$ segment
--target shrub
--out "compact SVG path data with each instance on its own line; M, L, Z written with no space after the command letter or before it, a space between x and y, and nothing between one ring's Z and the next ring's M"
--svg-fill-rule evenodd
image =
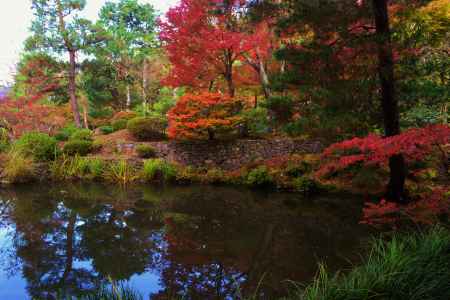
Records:
M115 113L113 117L112 118L113 121L122 120L127 120L127 121L132 119L138 116L137 115L135 112L131 111L120 111L116 113Z
M260 136L266 134L270 131L269 121L267 109L262 107L259 107L254 109L248 110L242 114L246 124L250 136Z
M274 182L266 166L260 166L250 171L247 175L246 180L245 179L246 184L253 186L261 186L270 185Z
M66 142L63 149L63 152L68 155L77 155L84 156L88 154L92 151L93 146L93 142L92 141L82 140L71 140L67 142Z
M295 190L306 194L310 194L313 193L318 190L318 186L316 182L312 179L306 176L302 176L302 177L295 178L293 181L293 186Z
M158 118L152 118L138 117L128 121L127 128L133 136L140 140L160 140L165 138L164 130L165 126L164 121Z
M105 179L125 185L130 183L138 179L136 172L133 166L131 166L125 159L120 161L111 163L106 169L104 173Z
M77 129L79 130L74 131L70 137L69 140L83 140L92 141L93 132L91 130L87 129Z
M15 149L25 155L33 158L39 161L48 161L53 159L57 156L58 152L57 142L55 138L51 137L47 134L36 132L30 132L23 135L16 141L14 145Z
M265 107L274 113L277 120L281 122L284 122L288 120L292 117L293 112L294 102L292 98L291 97L281 96L271 96L264 105Z
M288 164L286 168L286 174L291 177L299 177L311 172L312 171L312 167L311 163L305 160L303 160L298 162L296 161L292 162L288 162Z
M127 128L128 119L120 119L115 121L111 124L113 131L117 131L122 130Z
M150 146L146 145L139 145L136 147L136 151L139 157L142 158L152 158L156 156L156 152L154 148Z
M59 132L54 136L57 141L67 141L75 131L79 130L80 129L73 124L70 124L65 127L59 130Z
M450 250L450 234L448 230L436 228L424 233L401 235L397 234L387 243L380 239L373 242L371 251L365 263L355 268L349 273L345 275L340 274L333 276L328 274L323 266L320 269L319 275L313 283L289 298L301 300L348 300L352 299L365 300L381 300L428 299L443 300L450 299Z
M310 132L307 125L308 120L306 120L302 118L298 119L288 123L281 129L285 132L285 133L291 137L298 137L304 135L305 135L306 132Z
M32 158L24 156L21 152L13 150L8 153L6 157L6 162L3 171L3 175L6 180L11 183L25 182L31 180L34 176L36 172L36 167L34 162Z
M175 166L161 159L149 159L144 162L143 171L143 178L147 181L158 180L162 179L165 181L170 181L176 178L177 174L177 170Z
M231 134L236 132L243 119L238 115L242 106L241 102L234 98L217 93L203 93L199 95L187 94L180 98L174 107L168 112L169 125L168 134L170 138L181 139L215 139L219 135Z
M114 132L114 128L113 127L109 125L107 125L99 127L99 129L101 133L106 135L110 134Z

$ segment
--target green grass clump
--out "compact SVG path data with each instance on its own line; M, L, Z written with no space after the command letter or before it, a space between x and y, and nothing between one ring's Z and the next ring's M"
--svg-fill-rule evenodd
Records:
M138 178L135 168L131 165L125 160L122 160L117 162L113 162L109 164L104 173L104 178L110 181L118 183L125 185L137 180Z
M136 151L137 155L141 158L152 158L156 156L156 152L154 148L148 145L140 145L136 146Z
M273 184L273 179L269 172L268 168L265 166L259 166L248 173L246 178L245 181L247 185L254 186L267 186Z
M76 179L97 179L102 177L106 169L106 165L103 160L97 158L85 157L81 157L77 155L73 157L67 156L63 156L59 159L53 162L50 166L50 171L53 179L59 180Z
M72 156L77 155L84 156L90 153L93 149L93 142L88 140L70 140L64 144L63 151L66 154Z
M295 191L298 191L306 194L310 194L315 192L319 190L319 186L316 181L311 178L307 176L302 176L293 179L293 186Z
M304 289L287 299L310 300L422 300L450 300L450 231L440 228L436 228L426 233L403 235L396 235L387 243L380 239L373 242L372 249L365 263L355 268L346 275L330 275L322 266L315 281Z
M31 180L35 177L36 171L36 165L33 158L25 156L20 152L14 149L12 149L6 156L6 161L4 166L2 175L7 181L11 183L15 183L26 182Z
M44 133L34 132L24 133L15 143L14 146L15 150L20 152L27 157L31 157L38 161L49 161L55 159L59 151L56 139Z
M144 180L149 181L158 180L171 181L175 179L177 175L177 170L175 166L166 161L162 159L150 159L145 161L142 172L142 176Z

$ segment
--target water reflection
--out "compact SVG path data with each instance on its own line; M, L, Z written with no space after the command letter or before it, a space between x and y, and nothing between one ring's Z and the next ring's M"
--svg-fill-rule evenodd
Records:
M82 183L46 188L42 186L25 186L0 191L0 223L3 229L9 228L7 242L2 243L3 268L11 274L20 274L31 299L55 299L57 291L79 296L112 280L128 282L151 299L169 299L179 296L189 299L231 299L236 293L236 287L240 286L241 293L254 292L261 280L259 292L263 298L283 295L288 284L284 280L309 281L316 272L318 262L323 261L334 270L347 264L347 259L353 257L367 233L357 225L361 207L359 203L347 198L300 199L298 195L262 192L210 186L153 188L147 186L124 190L118 187ZM0 276L0 287L10 284L12 288L20 289L22 285ZM0 290L0 299L6 291Z

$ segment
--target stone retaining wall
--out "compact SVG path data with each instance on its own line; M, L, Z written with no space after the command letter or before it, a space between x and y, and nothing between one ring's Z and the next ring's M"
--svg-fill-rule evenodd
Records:
M157 151L157 156L184 165L188 165L196 167L215 167L227 170L237 169L241 166L252 162L253 161L262 159L264 160L286 155L297 153L320 153L322 149L322 144L317 141L300 141L289 139L277 139L275 140L248 140L226 141L211 141L177 142L173 141L163 142L154 142L144 143L153 147ZM118 144L118 152L127 152L134 151L135 144L131 143L125 144Z

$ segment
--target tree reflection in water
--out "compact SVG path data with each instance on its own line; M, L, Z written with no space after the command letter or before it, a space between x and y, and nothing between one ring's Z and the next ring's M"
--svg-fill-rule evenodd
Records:
M170 187L166 188L136 187L124 189L99 184L78 184L45 188L41 186L25 186L1 191L1 226L13 226L12 249L18 264L11 260L9 265L18 265L26 282L29 295L39 299L54 299L58 291L80 296L112 280L124 282L148 273L159 274L159 284L151 290L150 299L171 299L182 296L186 299L231 299L236 293L237 286L242 293L254 293L259 285L258 292L263 298L283 295L287 284L284 280L309 281L317 270L317 263L322 260L331 268L341 268L357 252L360 242L366 235L365 229L357 226L360 204L348 199L297 199L298 195L242 190L224 187ZM285 202L297 204L287 208Z

